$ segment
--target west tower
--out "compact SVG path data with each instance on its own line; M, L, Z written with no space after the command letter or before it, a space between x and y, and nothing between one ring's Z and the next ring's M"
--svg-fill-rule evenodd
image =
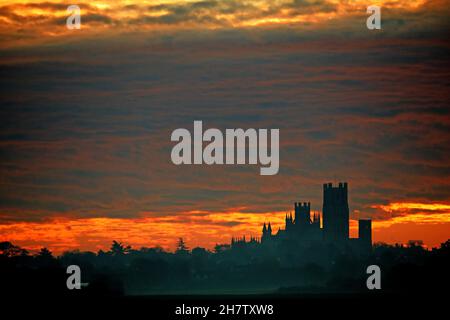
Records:
M343 242L349 239L349 217L348 194L348 187L346 182L340 182L338 186L333 187L332 183L323 184L323 226L324 238L331 241Z

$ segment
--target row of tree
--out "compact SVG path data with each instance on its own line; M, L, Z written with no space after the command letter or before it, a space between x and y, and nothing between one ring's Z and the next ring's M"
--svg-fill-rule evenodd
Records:
M382 271L383 289L389 291L410 291L426 289L439 290L448 285L450 262L450 240L444 243L438 248L427 251L420 242L412 242L407 245L397 245L377 244L367 255L361 255L354 252L342 252L329 247L317 245L300 249L299 247L279 247L272 251L260 245L254 246L231 247L227 245L217 245L213 252L199 247L190 250L183 240L179 238L175 252L168 252L159 247L134 249L117 241L113 241L109 250L95 253L76 250L66 252L56 258L46 247L34 254L9 242L0 242L0 291L21 295L25 292L31 294L86 294L91 295L120 294L202 293L216 293L231 292L235 293L292 292L309 292L364 291L367 276L366 269L368 265L379 265ZM66 285L67 274L66 270L69 265L78 265L82 273L82 282L89 285L75 292L68 292Z

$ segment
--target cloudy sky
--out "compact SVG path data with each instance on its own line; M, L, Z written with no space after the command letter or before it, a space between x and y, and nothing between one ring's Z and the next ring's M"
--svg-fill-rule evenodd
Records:
M371 1L297 0L95 1L74 3L81 7L81 30L66 29L67 1L0 1L0 238L32 249L47 246L57 253L70 249L95 250L107 248L113 238L136 247L160 245L172 250L178 236L183 236L191 247L199 245L210 248L237 235L259 236L262 222L271 220L276 227L282 225L285 212L292 210L293 201L310 201L314 211L322 210L322 183L344 181L349 183L351 218L374 218L374 240L393 243L421 239L430 247L450 239L450 118L449 1ZM170 133L177 128L193 129L193 120L202 120L204 128L280 128L280 172L274 176L259 176L259 166L176 166L172 164ZM366 29L367 5L380 4L382 12L382 30ZM356 230L355 221L351 221L352 235Z

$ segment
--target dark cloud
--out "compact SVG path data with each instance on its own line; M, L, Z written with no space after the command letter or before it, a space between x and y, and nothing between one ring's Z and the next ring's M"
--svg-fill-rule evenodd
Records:
M374 216L379 213L370 206L395 200L426 201L449 201L449 96L448 92L449 44L441 35L447 30L438 25L416 37L407 15L399 33L387 23L381 36L368 32L360 22L343 37L341 29L307 31L289 28L202 30L191 30L162 33L119 33L113 37L74 38L48 45L1 50L0 79L1 110L0 115L0 220L5 221L37 220L60 215L78 217L138 217L145 211L165 217L193 211L223 212L236 207L241 212L264 212L289 210L292 202L310 200L315 210L321 210L321 183L331 180L347 180L350 185L350 207ZM170 161L170 131L182 127L192 129L193 120L202 119L206 127L281 128L281 164L279 176L261 178L257 166L175 166ZM205 1L183 5L153 6L153 10L168 10L168 14L158 17L140 16L141 23L174 24L189 21L216 23L207 10L235 13L241 2ZM81 17L87 23L118 24L103 12ZM256 12L249 4L243 15L262 17L270 12ZM326 11L326 2L309 2L303 8L322 6ZM222 225L237 223L226 221Z

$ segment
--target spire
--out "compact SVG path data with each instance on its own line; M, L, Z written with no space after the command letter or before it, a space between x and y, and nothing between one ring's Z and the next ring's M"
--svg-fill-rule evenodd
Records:
M266 224L264 221L263 229L262 233L263 232L264 235L267 231Z
M267 231L268 231L269 234L273 233L272 232L271 223L269 222Z

